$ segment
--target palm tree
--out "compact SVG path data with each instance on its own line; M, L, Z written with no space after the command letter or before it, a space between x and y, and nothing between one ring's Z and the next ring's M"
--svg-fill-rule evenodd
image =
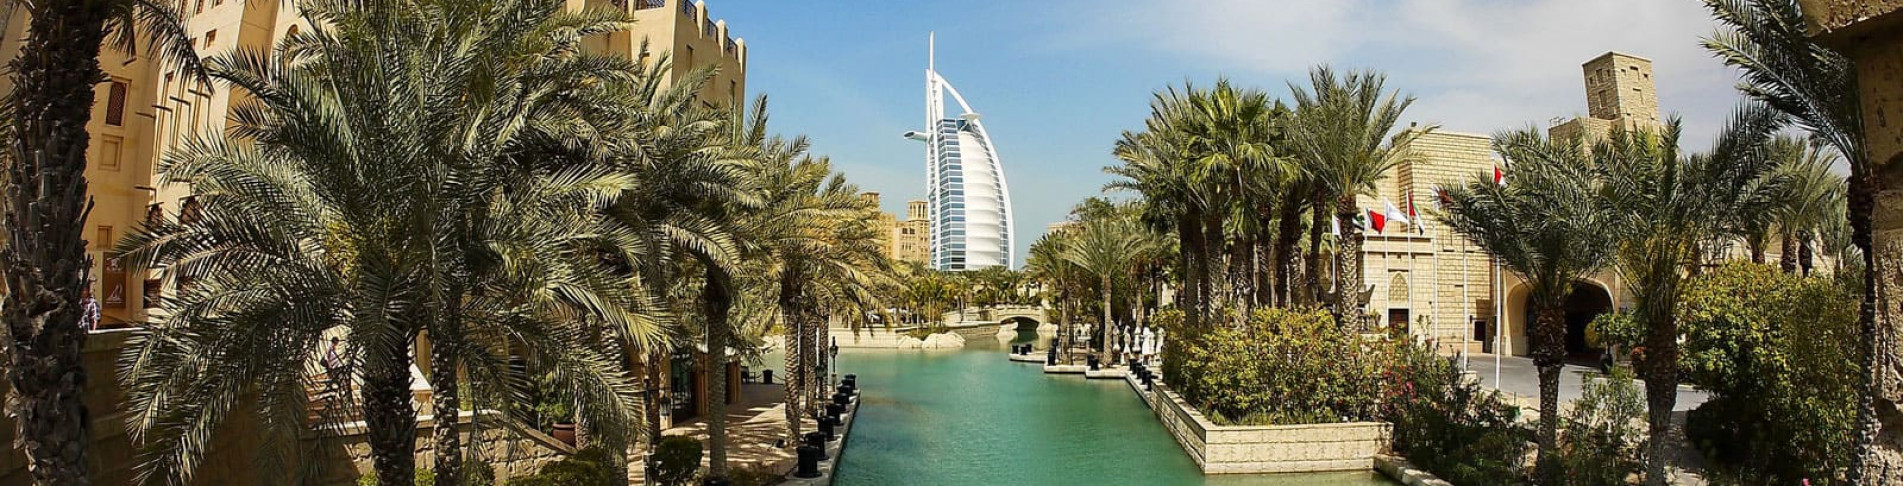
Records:
M333 335L347 340L343 363L326 363L331 385L361 381L362 412L378 484L413 484L417 413L411 406L411 344L425 332L434 343L432 360L437 412L454 417L460 407L459 371L465 373L476 401L499 406L510 393L508 359L520 349L532 368L571 389L590 434L613 448L638 428L633 380L618 367L615 342L644 342L659 332L642 310L637 281L603 270L600 257L646 258L603 227L597 214L633 181L613 171L552 167L541 160L560 145L548 143L576 124L583 92L631 78L632 64L578 53L581 33L610 33L630 26L616 13L564 14L556 3L370 2L303 4L307 22L332 26L285 39L274 55L243 49L209 61L210 76L249 93L256 102L237 108L231 133L196 137L161 164L162 183L189 183L202 207L142 228L118 246L136 268L157 268L182 285L146 338L126 350L122 373L131 406L129 429L145 450L140 473L146 483L186 483L209 444L207 433L252 400L272 452L256 470L274 484L293 472L298 448L307 417L320 342ZM464 455L454 418L436 430L438 473L457 480ZM317 426L333 434L346 417L330 413Z
M1032 243L1026 263L1026 270L1033 278L1044 282L1049 286L1051 294L1049 298L1054 302L1060 316L1059 349L1068 363L1069 357L1073 315L1070 302L1074 295L1071 289L1071 278L1074 266L1065 256L1075 236L1070 232L1058 232L1045 235Z
M1361 299L1362 265L1362 228L1348 223L1360 215L1355 197L1372 193L1385 174L1409 155L1397 148L1435 127L1405 130L1390 138L1390 132L1415 98L1385 90L1385 75L1377 72L1350 71L1342 77L1326 65L1311 69L1309 88L1290 84L1296 111L1289 137L1302 162L1303 173L1315 195L1310 233L1312 253L1320 239L1322 212L1332 207L1335 216L1343 221L1340 251L1337 256L1341 277L1333 303L1336 322L1345 324L1350 317L1358 317L1365 302ZM1312 262L1309 269L1309 285L1318 289L1319 268Z
M1647 481L1663 485L1672 418L1679 380L1677 302L1680 287L1689 272L1696 272L1713 242L1728 236L1727 218L1741 211L1767 186L1778 183L1775 175L1776 163L1765 148L1772 134L1786 123L1782 115L1760 104L1746 104L1737 110L1710 153L1679 156L1679 121L1671 119L1660 134L1642 130L1620 132L1594 146L1594 164L1603 179L1603 194L1613 218L1612 232L1618 235L1615 257L1620 274L1634 296L1636 313L1645 330L1637 371L1645 381L1651 442L1647 454Z
M1533 328L1535 364L1538 368L1540 395L1539 452L1535 475L1542 484L1560 484L1557 442L1559 374L1563 365L1566 303L1578 280L1604 266L1610 257L1607 219L1596 200L1594 175L1577 141L1548 139L1534 129L1496 135L1493 148L1514 168L1514 184L1504 187L1494 183L1489 175L1479 176L1464 185L1441 188L1445 209L1438 214L1452 230L1476 243L1529 285L1529 303L1537 317Z
M1903 478L1903 473L1878 467L1874 454L1903 458L1897 445L1903 430L1884 427L1877 413L1879 399L1888 407L1903 402L1903 393L1878 386L1883 375L1897 373L1895 366L1882 363L1903 363L1903 349L1877 346L1881 336L1895 334L1891 324L1877 320L1879 290L1873 226L1878 194L1889 189L1875 171L1864 148L1866 141L1854 63L1842 54L1811 41L1799 3L1794 0L1704 0L1720 28L1702 41L1704 46L1729 65L1740 69L1744 79L1737 88L1744 94L1791 117L1793 121L1846 159L1850 168L1846 196L1849 240L1862 258L1863 301L1859 313L1859 352L1862 374L1858 412L1857 454L1850 471L1852 482L1894 482Z
M1832 172L1832 167L1838 159L1832 153L1821 151L1802 140L1787 136L1778 136L1769 143L1769 154L1778 164L1779 178L1785 183L1779 185L1771 215L1776 222L1783 242L1781 246L1780 266L1784 271L1794 273L1800 271L1808 277L1813 267L1813 244L1819 229L1825 220L1840 215L1846 189L1844 179Z
M1127 270L1137 253L1138 231L1132 223L1122 218L1111 217L1085 222L1083 228L1065 249L1060 257L1086 272L1098 278L1102 307L1098 335L1103 336L1101 353L1105 355L1105 361L1110 350L1109 343L1115 342L1114 327L1112 317L1114 287L1113 279Z
M832 170L828 159L805 156L808 145L803 137L788 139L765 136L765 96L755 102L749 126L757 128L748 140L759 148L758 162L748 180L763 196L762 205L750 213L741 226L764 267L759 274L772 283L769 295L773 295L787 333L786 368L789 372L786 390L789 443L797 443L800 433L799 414L802 396L824 394L820 377L804 377L817 361L824 361L826 317L851 316L879 308L877 289L890 285L891 264L880 249L872 217L879 210L840 175Z
M22 52L6 65L15 83L0 110L0 140L7 140L0 161L6 168L0 184L6 194L3 209L7 230L0 242L0 262L8 276L0 312L7 362L4 373L12 390L6 411L25 420L20 423L21 446L37 484L87 485L89 426L80 388L86 381L79 355L87 336L79 327L81 290L89 285L84 274L90 267L83 235L90 206L85 175L96 84L107 77L99 64L99 52L108 48L135 55L141 42L148 56L204 81L197 54L181 21L184 2L169 0L107 0L94 2L15 2L1 7L10 17L16 8L29 15Z

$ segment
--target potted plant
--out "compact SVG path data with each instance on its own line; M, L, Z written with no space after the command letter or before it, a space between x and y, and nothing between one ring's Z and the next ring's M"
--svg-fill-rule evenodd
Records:
M545 375L538 385L536 392L535 411L540 428L549 432L551 436L571 446L577 445L574 404L572 397L552 380L550 376Z

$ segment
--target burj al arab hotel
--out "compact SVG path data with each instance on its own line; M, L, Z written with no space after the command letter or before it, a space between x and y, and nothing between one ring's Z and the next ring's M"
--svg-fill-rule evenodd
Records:
M931 266L939 270L960 271L996 266L1011 266L1013 238L1011 201L1003 168L992 141L976 113L958 91L935 70L935 35L928 43L928 68L926 72L926 130L905 133L906 138L925 142ZM956 103L961 113L953 116L947 113L946 94Z

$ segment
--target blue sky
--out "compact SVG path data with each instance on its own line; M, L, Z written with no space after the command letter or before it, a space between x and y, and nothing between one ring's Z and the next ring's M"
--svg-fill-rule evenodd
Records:
M1189 79L1203 84L1222 76L1285 98L1288 80L1305 80L1308 67L1325 62L1340 68L1376 68L1389 73L1389 86L1419 97L1405 121L1442 124L1443 130L1476 133L1548 125L1552 119L1580 115L1586 108L1579 64L1606 51L1617 50L1653 59L1663 111L1685 118L1687 147L1703 149L1737 101L1734 74L1696 44L1714 28L1698 0L1281 0L962 2L805 2L713 0L708 9L749 46L748 94L769 94L775 131L809 135L816 153L826 155L862 189L882 193L886 210L902 214L905 199L924 198L923 146L899 135L922 126L927 31L938 32L938 69L984 117L1011 182L1019 254L1080 199L1097 194L1110 179L1100 168L1116 163L1108 152L1122 130L1140 128L1152 92Z

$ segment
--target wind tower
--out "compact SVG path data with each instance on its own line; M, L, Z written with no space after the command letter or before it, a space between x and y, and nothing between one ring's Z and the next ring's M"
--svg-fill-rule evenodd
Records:
M927 204L930 244L929 266L940 270L959 271L1011 265L1013 238L1011 207L1008 188L1000 160L978 114L954 87L937 72L935 66L935 36L934 32L928 38L928 66L926 72L926 107L925 130L905 133L906 138L926 142L925 156L928 187ZM946 94L957 104L958 115L948 115Z

